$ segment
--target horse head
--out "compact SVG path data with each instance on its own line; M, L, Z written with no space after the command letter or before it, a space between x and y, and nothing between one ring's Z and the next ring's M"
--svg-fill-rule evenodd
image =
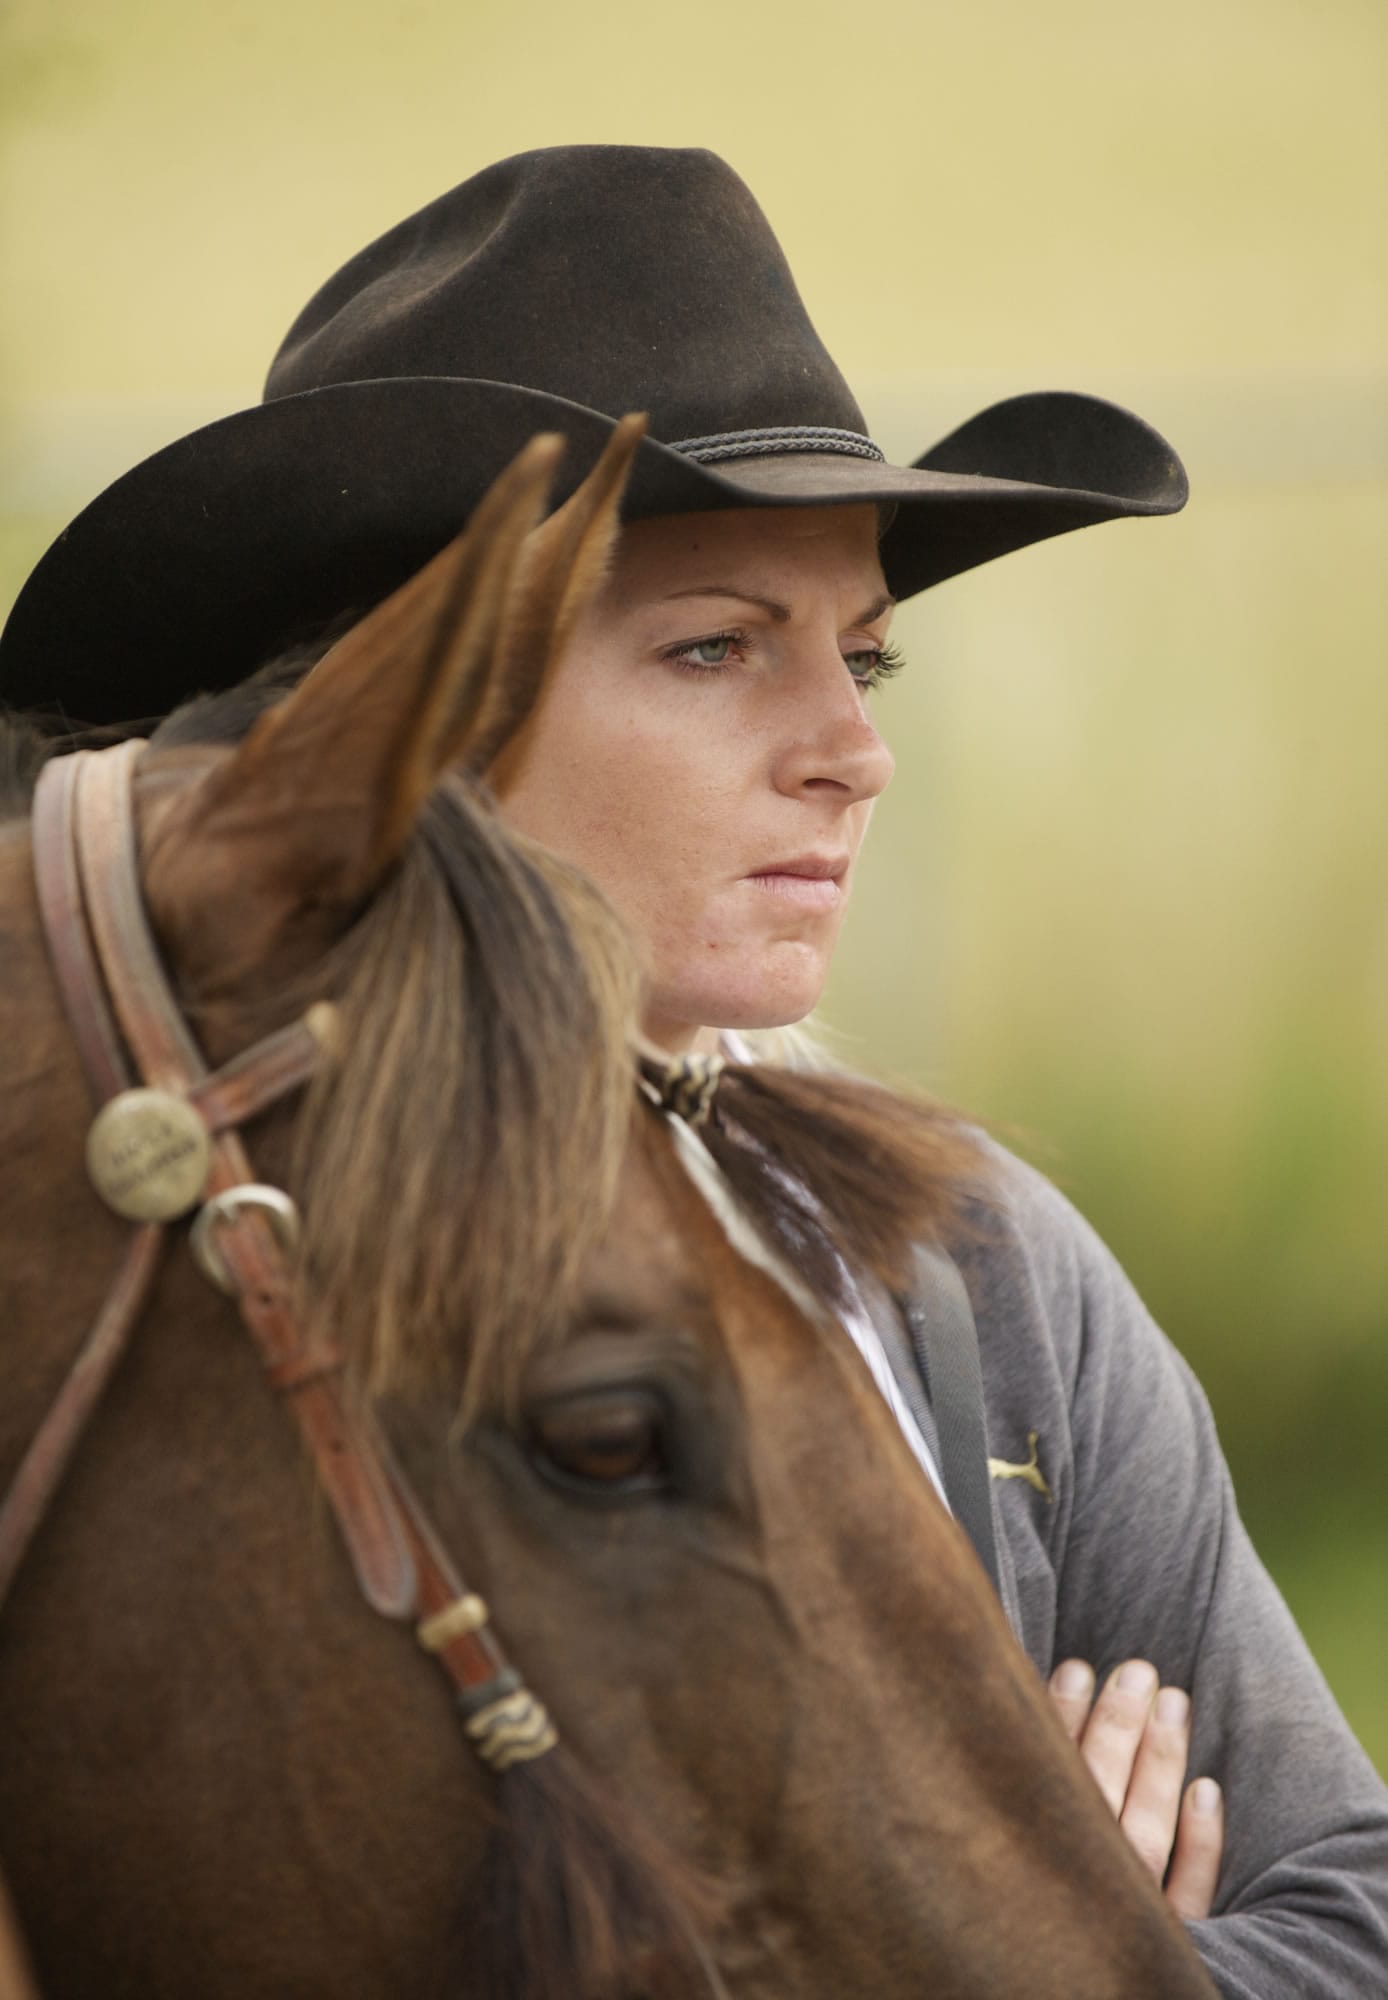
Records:
M841 1995L1208 1995L1200 1970L1061 1733L962 1536L939 1504L831 1312L850 1271L888 1292L905 1284L914 1243L965 1225L984 1171L971 1135L947 1117L850 1080L730 1068L699 1139L636 1086L637 960L614 915L582 877L508 828L493 801L574 617L603 571L636 422L568 504L540 521L556 445L537 440L501 480L458 542L346 635L281 699L238 693L195 706L140 754L135 788L143 898L181 1007L214 1068L313 1010L328 1052L301 1099L280 1101L246 1130L259 1177L288 1191L304 1217L295 1292L307 1326L342 1357L349 1400L386 1431L437 1534L553 1719L558 1741L499 1772L478 1761L431 1661L366 1609L232 1304L180 1253L165 1260L133 1344L34 1544L0 1628L0 1851L48 1994L468 1993L480 2000L838 2000ZM37 918L25 821L0 836L0 1146L8 1181L0 1256L6 1299L0 1477L20 1458L119 1259L127 1227L99 1201L81 1164L91 1109Z

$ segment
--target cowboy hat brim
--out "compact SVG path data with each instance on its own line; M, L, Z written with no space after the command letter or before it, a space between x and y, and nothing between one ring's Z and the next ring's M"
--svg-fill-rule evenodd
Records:
M491 479L535 431L558 430L569 440L555 501L577 484L606 444L615 419L563 398L505 383L439 376L350 381L275 399L212 423L154 454L101 493L54 543L27 580L0 638L0 702L90 725L158 717L194 693L227 687L337 616L375 604L457 534ZM704 464L651 438L640 446L623 509L627 519L748 506L896 505L881 551L888 587L899 599L1019 547L1106 519L1176 512L1186 501L1186 478L1174 451L1145 422L1111 404L1079 394L1045 393L1012 398L983 412L906 467L811 449Z

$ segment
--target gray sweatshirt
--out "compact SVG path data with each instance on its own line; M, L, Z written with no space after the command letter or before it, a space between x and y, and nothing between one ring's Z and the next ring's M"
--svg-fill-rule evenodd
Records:
M1110 1252L1052 1185L1011 1157L1000 1154L1003 1211L981 1244L951 1246L966 1280L979 1331L989 1455L1025 1464L1031 1431L1051 1501L1024 1479L993 1480L992 1493L1004 1603L1023 1645L1043 1676L1069 1655L1089 1660L1100 1676L1127 1657L1144 1657L1192 1696L1192 1772L1215 1775L1226 1791L1226 1851L1214 1916L1189 1928L1222 1993L1232 2000L1289 2000L1312 1995L1388 2000L1388 1793L1354 1738L1241 1523L1207 1403L1190 1370L1156 1327Z

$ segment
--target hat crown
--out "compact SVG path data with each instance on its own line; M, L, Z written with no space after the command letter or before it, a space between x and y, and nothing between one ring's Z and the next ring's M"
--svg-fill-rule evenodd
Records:
M752 428L817 424L861 433L863 414L811 324L782 251L752 194L728 165L708 150L569 145L523 153L488 167L376 239L323 285L298 317L275 358L266 383L266 401L339 383L394 377L449 377L519 384L616 416L635 408L649 413L653 435L668 442Z

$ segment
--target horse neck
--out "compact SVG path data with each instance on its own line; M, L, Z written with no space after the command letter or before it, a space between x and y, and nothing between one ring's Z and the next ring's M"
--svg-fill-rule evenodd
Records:
M669 1716L650 1715L647 1754L669 1788L657 1815L666 1824L698 1823L725 1784L723 1879L727 1908L718 1961L732 1991L756 1996L862 1992L903 2000L926 1984L943 1999L1009 1994L1044 1937L1048 1988L1073 1997L1209 1995L1199 1970L1063 1736L970 1548L937 1501L860 1358L839 1328L801 1313L790 1291L739 1256L695 1187L670 1160L655 1165L690 1261L711 1288L714 1344L740 1417L744 1475L727 1483L746 1533L707 1548L707 1564L672 1615L689 1623L682 1648L719 1698L710 1704L708 1739L693 1745L687 1691L673 1687ZM735 1768L726 1767L725 1744L741 1746ZM864 1894L874 1911L871 1927L860 1922Z

